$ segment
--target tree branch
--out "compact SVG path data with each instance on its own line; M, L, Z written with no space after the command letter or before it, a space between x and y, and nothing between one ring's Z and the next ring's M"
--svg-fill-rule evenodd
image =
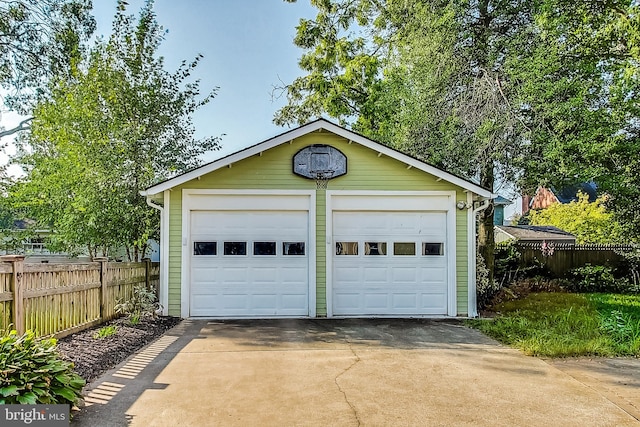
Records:
M28 123L32 121L34 117L30 117L22 121L15 127L11 129L0 131L0 138L12 135L20 131L27 130L29 129Z

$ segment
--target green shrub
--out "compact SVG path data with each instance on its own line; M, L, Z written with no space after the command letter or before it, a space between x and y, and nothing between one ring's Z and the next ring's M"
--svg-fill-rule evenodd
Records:
M100 339L108 337L116 334L117 332L117 326L113 325L109 325L102 328L97 331L93 336L94 339Z
M585 266L573 269L570 272L572 279L568 285L568 290L575 292L584 292L588 293L595 292L626 292L630 290L630 284L628 280L624 278L616 278L611 267L606 266L586 264Z
M28 331L20 337L14 329L0 338L0 404L75 404L79 398L85 381L73 371L73 363L62 360L56 350L56 340L52 338L38 340L33 332Z
M156 313L161 307L154 292L148 289L143 285L134 285L132 296L128 301L121 301L119 300L115 307L116 313L126 315L129 317L132 324L137 324L141 318L148 317L156 317Z
M500 289L500 283L494 281L492 284L489 278L489 272L487 268L483 257L478 251L476 255L476 272L477 294L477 303L479 308L484 308Z

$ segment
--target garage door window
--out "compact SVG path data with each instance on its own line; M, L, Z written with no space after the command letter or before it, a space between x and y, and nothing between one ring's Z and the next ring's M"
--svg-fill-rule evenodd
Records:
M409 256L416 255L416 247L415 242L394 242L394 255L403 256Z
M336 255L358 255L358 243L356 242L336 242Z
M423 242L422 247L422 255L429 256L437 256L444 255L443 243L431 243Z
M286 255L305 255L305 242L283 242L283 254Z
M387 253L387 243L385 242L365 242L365 255L369 255L373 256L378 255L386 255Z
M276 242L254 242L253 255L276 255Z
M217 255L217 242L213 241L213 242L206 241L208 242L194 242L194 255L202 256L211 255Z
M246 249L247 243L245 242L224 242L224 255L246 255Z

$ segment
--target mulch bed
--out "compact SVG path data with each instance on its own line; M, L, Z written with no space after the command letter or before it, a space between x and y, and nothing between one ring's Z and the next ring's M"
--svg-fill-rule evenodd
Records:
M120 363L147 344L164 334L168 330L180 323L181 319L174 317L160 317L156 319L142 319L137 325L131 325L128 319L124 318L116 319L93 328L82 331L58 340L58 350L64 358L74 363L74 370L89 383L107 371ZM117 328L115 334L105 338L93 338L101 328L112 325Z

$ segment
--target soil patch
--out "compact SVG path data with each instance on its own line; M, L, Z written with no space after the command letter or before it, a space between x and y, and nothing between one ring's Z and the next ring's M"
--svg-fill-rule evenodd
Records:
M114 367L147 344L164 334L168 330L180 323L181 319L174 317L160 317L156 319L144 319L135 325L131 325L128 319L122 318L113 320L92 328L74 334L59 340L57 348L64 358L74 363L74 370L89 383L105 372ZM116 334L103 338L94 338L95 334L102 328L108 326L116 326Z

